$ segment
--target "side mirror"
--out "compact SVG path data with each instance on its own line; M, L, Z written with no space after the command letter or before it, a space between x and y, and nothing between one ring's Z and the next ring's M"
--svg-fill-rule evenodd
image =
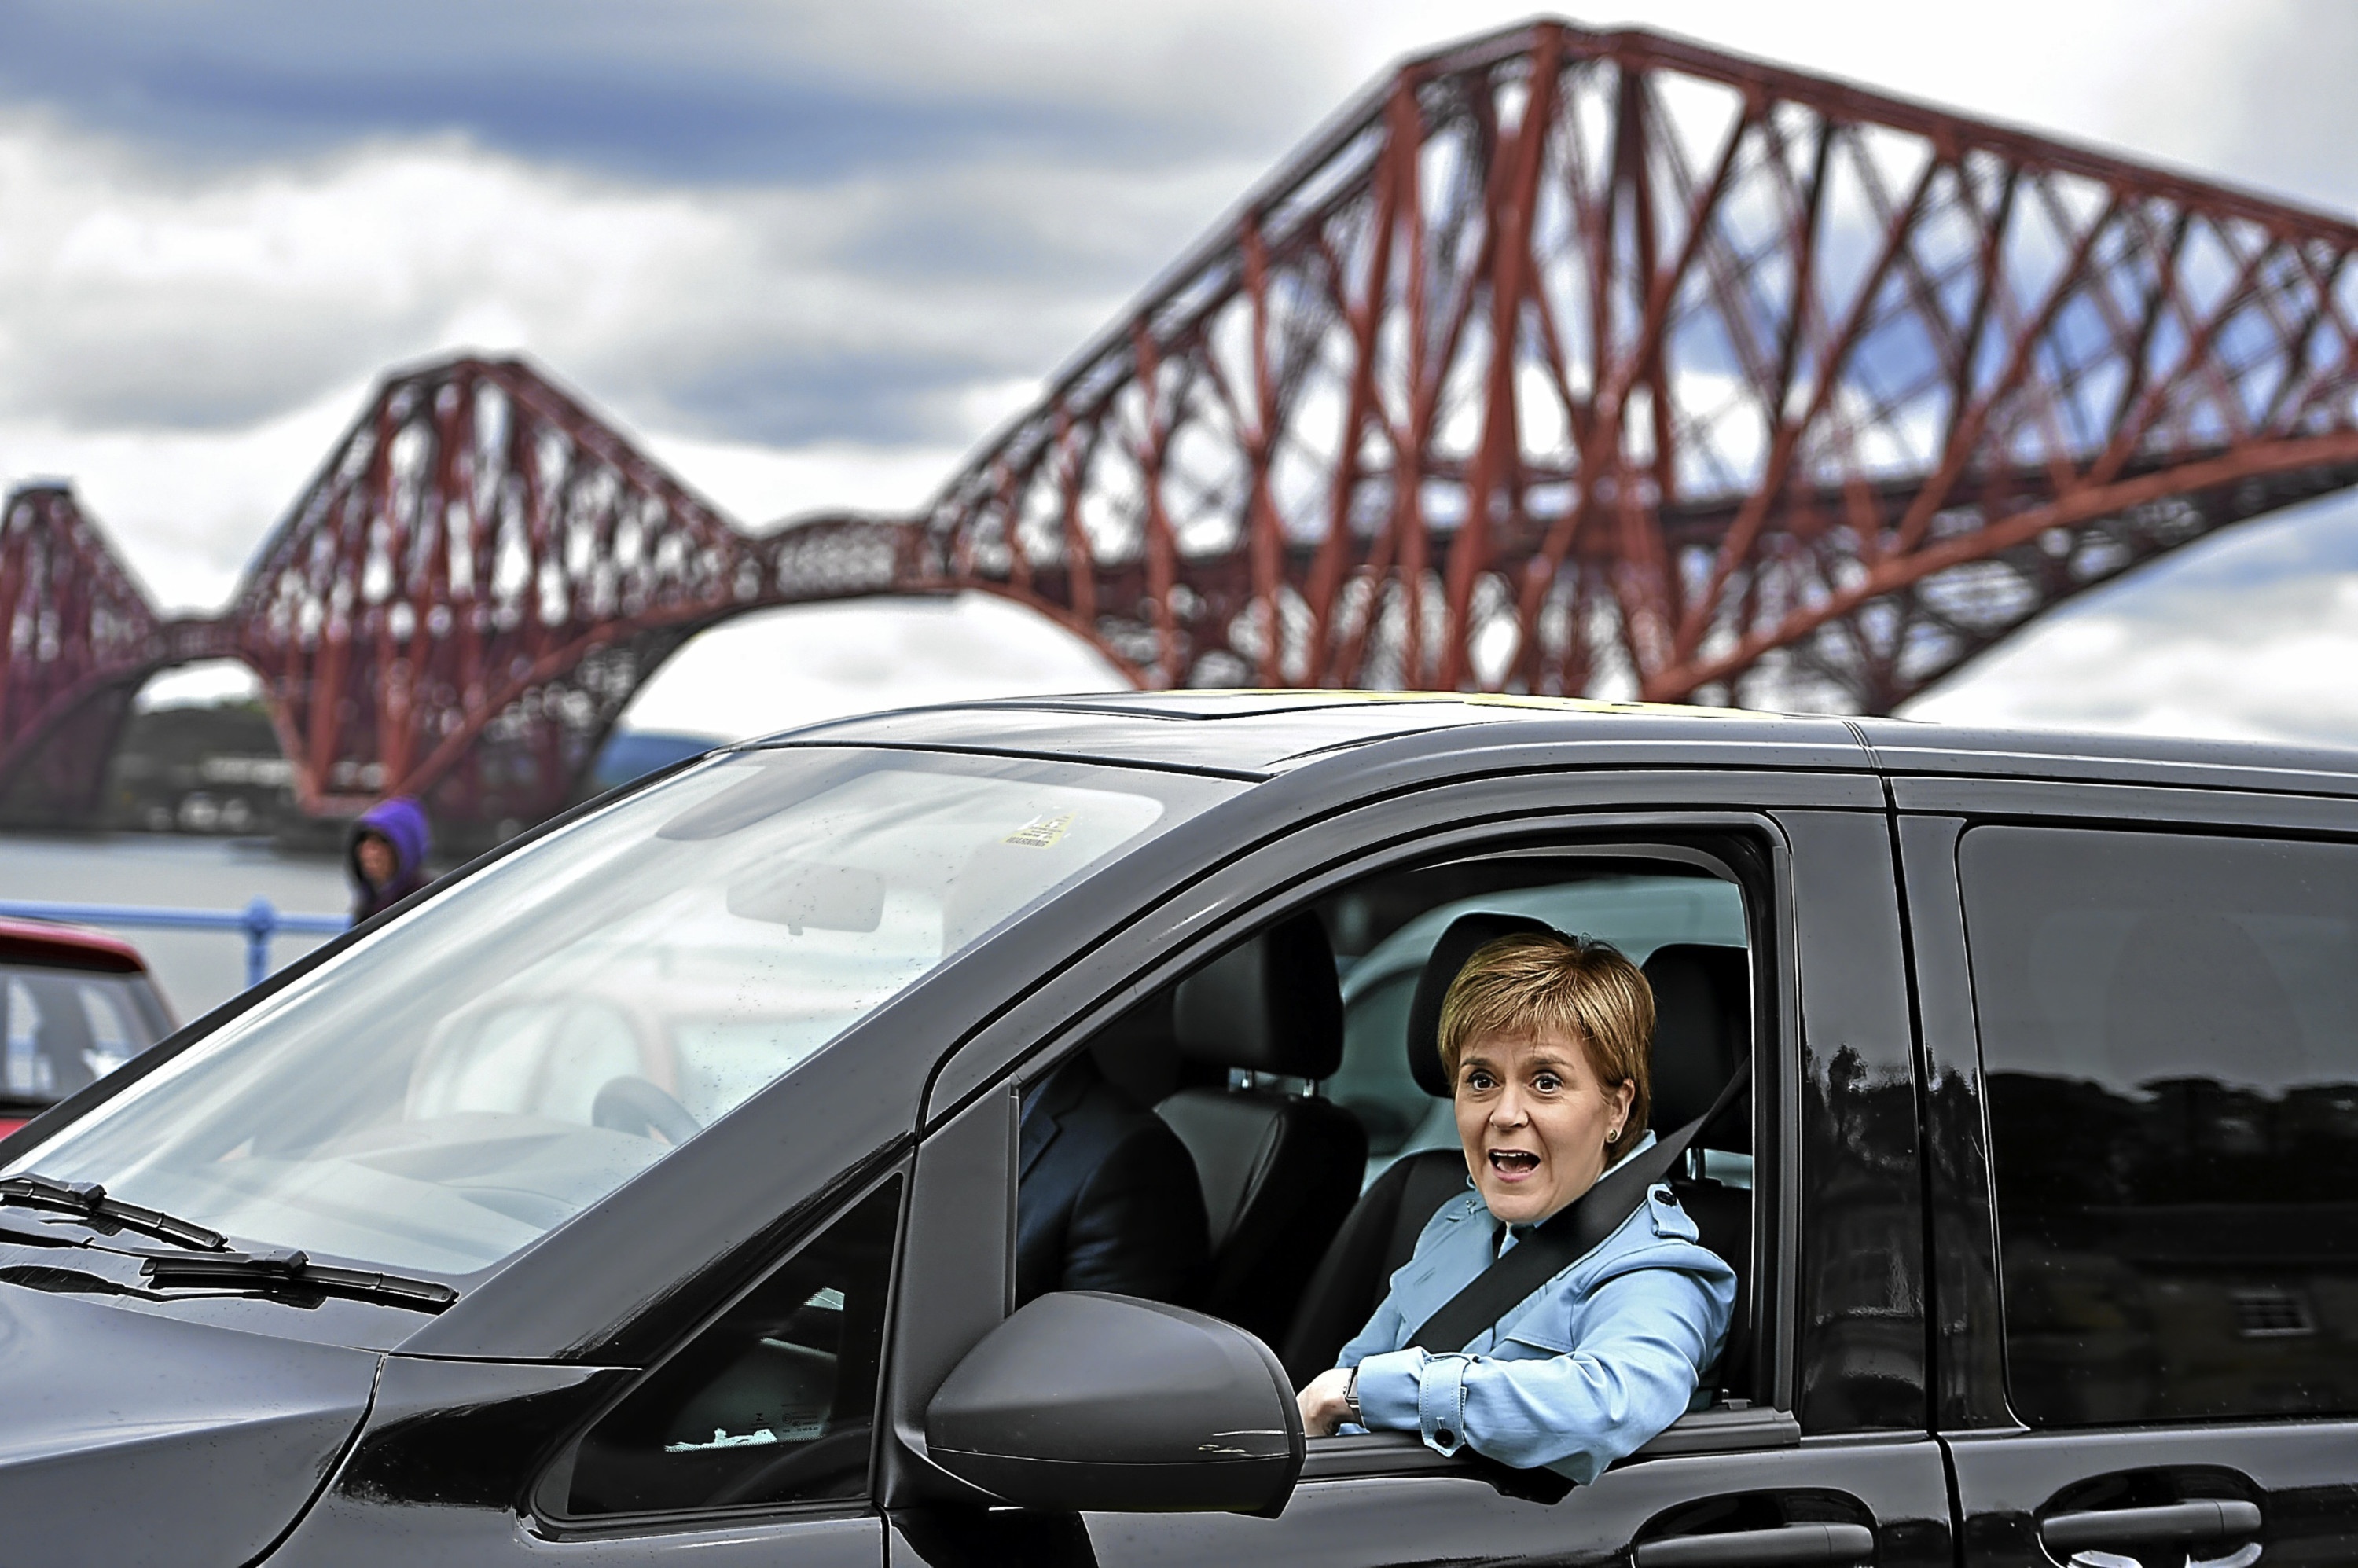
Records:
M1028 1303L976 1346L944 1381L925 1411L925 1440L932 1462L958 1478L1017 1507L1054 1510L1227 1511L1275 1516L1290 1496L1306 1454L1303 1427L1284 1368L1262 1341L1224 1321L1181 1308L1100 1292L1057 1292Z

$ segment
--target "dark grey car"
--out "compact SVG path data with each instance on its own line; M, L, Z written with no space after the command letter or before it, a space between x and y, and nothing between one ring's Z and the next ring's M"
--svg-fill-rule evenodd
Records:
M1903 724L1536 701L1187 693L923 709L823 726L698 761L548 826L196 1023L0 1144L0 1527L8 1562L359 1563L1490 1563L2049 1564L2094 1552L2158 1564L2345 1562L2358 1552L2358 783L2350 758L2240 748L1968 734ZM1321 1084L1171 1024L1182 980L1260 968L1215 962L1314 919L1334 962L1288 970L1266 992L1376 995L1439 915L1562 908L1645 957L1661 1005L1657 1127L1750 1068L1753 1091L1709 1128L1675 1184L1743 1282L1734 1341L1701 1409L1587 1487L1427 1450L1405 1433L1303 1440L1288 1388L1370 1296L1419 1217L1403 1163L1365 1179L1370 1141L1415 1161L1420 1105L1381 1006L1359 1006L1342 1073ZM1217 1275L1192 1310L1085 1294L1014 1301L1017 1119L1024 1088L1088 1050L1194 1142Z

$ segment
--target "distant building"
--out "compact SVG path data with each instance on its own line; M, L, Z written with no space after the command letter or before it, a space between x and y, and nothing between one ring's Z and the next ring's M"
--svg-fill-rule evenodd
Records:
M135 713L128 721L109 771L101 825L111 829L234 835L272 834L294 813L294 767L283 753L266 711L259 703L240 701L174 708Z

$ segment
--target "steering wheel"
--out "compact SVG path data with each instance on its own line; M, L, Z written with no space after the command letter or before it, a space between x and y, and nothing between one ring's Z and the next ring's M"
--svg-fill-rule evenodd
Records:
M590 1114L594 1127L643 1137L658 1134L674 1146L686 1142L702 1129L689 1109L665 1090L644 1077L625 1075L611 1079L598 1090Z

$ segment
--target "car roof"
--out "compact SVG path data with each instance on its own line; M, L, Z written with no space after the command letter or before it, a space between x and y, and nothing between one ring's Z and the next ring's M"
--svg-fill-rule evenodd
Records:
M0 959L50 963L78 968L129 973L146 973L146 964L137 949L123 938L86 926L12 917L0 917Z
M1508 695L1192 689L1176 691L1013 698L914 708L824 723L774 736L753 744L879 744L1028 752L1263 778L1347 750L1455 737L1481 744L1573 739L1609 741L1676 750L1693 743L1833 747L1855 768L1865 761L1855 738L1839 720L1754 712Z
M1499 694L1375 693L1325 690L1184 690L1012 698L925 707L824 722L749 743L890 745L1026 753L1264 778L1347 752L1368 762L1389 753L1595 742L1599 763L1833 767L1894 773L2128 782L2358 796L2358 751L2298 748L2255 742L2050 730L1977 729L1913 721Z

